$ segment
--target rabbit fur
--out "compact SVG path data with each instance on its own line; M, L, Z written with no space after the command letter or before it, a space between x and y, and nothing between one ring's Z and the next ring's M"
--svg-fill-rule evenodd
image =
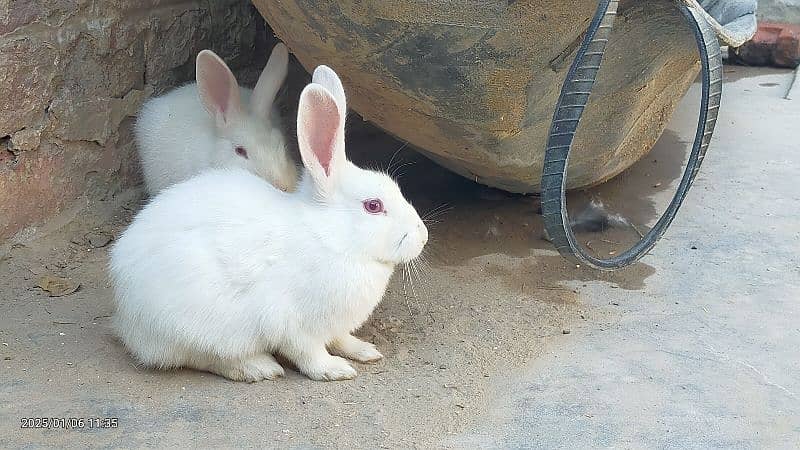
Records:
M242 168L212 169L159 193L136 217L111 250L110 271L116 302L113 324L123 343L137 360L147 366L165 369L183 367L212 372L232 380L253 381L276 378L285 372L272 355L281 354L302 372L314 380L341 380L356 377L356 371L343 357L366 363L383 357L373 344L362 341L350 334L364 323L383 296L396 265L406 263L420 255L429 233L416 211L403 196L397 184L386 174L359 168L346 159L344 134L346 100L341 81L329 67L319 66L301 95L297 122L299 147L305 170L296 192L284 192Z
M289 191L294 189L298 181L298 169L288 153L279 113L275 105L275 98L286 77L288 66L288 49L280 42L275 47L254 89L240 88L234 76L224 61L210 50L202 50L196 58L196 82L176 89L163 96L148 100L143 107L133 128L147 190L151 196L208 168L244 168L265 179L280 189Z

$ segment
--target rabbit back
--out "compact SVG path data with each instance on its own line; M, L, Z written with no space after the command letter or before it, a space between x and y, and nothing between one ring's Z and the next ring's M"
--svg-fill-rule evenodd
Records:
M135 135L143 173L148 192L152 195L197 173L211 164L216 142L214 122L203 108L197 94L197 84L191 83L162 96L148 100L143 106L135 125Z

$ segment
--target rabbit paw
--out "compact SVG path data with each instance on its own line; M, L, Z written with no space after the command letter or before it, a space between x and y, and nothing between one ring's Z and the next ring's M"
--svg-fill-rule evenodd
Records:
M368 363L377 361L383 358L383 355L379 352L374 344L363 341L349 334L345 336L337 339L332 343L331 348L334 353L343 357L362 363Z
M313 362L301 370L311 379L322 381L336 381L354 379L358 372L344 359L336 356L329 356Z
M259 354L244 360L234 361L221 361L213 365L209 370L214 373L231 380L236 381L255 382L267 379L271 380L284 375L284 370L272 356L267 354Z

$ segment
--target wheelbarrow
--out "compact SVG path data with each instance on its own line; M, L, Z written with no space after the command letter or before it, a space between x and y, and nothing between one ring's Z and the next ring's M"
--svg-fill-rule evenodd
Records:
M324 63L335 68L347 86L351 106L366 119L410 144L436 162L479 183L517 193L541 193L545 227L560 254L594 268L611 270L633 263L649 251L670 224L697 173L713 132L722 89L721 57L718 36L735 48L755 34L755 0L687 0L611 1L567 0L543 5L525 0L454 1L401 0L390 2L375 0L252 0L260 12L307 70ZM610 259L597 259L579 245L570 228L564 191L597 185L621 173L650 151L681 99L700 71L703 88L697 134L687 167L672 201L654 227L629 249Z

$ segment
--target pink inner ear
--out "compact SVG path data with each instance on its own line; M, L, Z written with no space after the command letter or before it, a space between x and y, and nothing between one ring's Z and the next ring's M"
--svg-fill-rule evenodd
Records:
M305 112L301 115L307 143L325 172L326 176L330 176L330 169L336 144L337 134L340 122L340 118L337 105L331 96L319 91L313 91L307 96L307 100L304 104Z
M208 56L204 56L199 65L197 77L201 95L211 104L206 106L221 113L224 120L228 121L228 114L234 102L231 100L232 90L238 86L232 86L235 82L227 67L215 58Z
M221 68L217 68L217 70L210 70L205 75L205 80L207 84L207 92L215 107L224 115L227 111L230 93L227 76Z

